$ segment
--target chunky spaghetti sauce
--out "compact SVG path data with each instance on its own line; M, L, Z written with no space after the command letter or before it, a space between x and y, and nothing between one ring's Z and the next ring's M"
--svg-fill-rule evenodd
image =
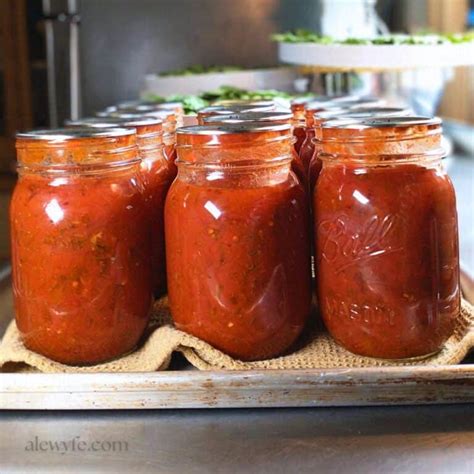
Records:
M401 359L427 355L437 351L452 333L460 305L457 219L453 186L439 163L443 152L440 146L441 129L439 120L413 117L399 117L390 119L373 119L339 125L338 134L333 130L332 139L323 139L323 167L315 188L313 204L318 276L317 289L321 313L328 330L339 343L354 353L378 358Z
M147 204L149 217L152 227L152 251L154 294L159 295L166 292L166 271L164 241L164 208L166 195L170 186L176 175L176 165L163 153L163 128L161 119L149 116L135 115L124 115L120 117L88 118L73 122L69 122L68 127L87 127L99 129L123 127L130 127L136 129L138 150L141 158L141 175L143 183L143 189Z
M311 301L308 211L305 193L290 169L292 136L289 124L268 126L245 124L240 126L190 127L178 130L178 176L171 187L166 201L165 220L169 298L172 315L177 327L202 339L230 355L242 360L253 360L273 357L287 351L301 332L309 314Z
M93 364L112 359L134 349L148 322L152 298L151 269L151 232L144 201L134 130L120 129L106 130L76 129L32 132L17 135L17 147L20 177L11 202L13 289L17 325L26 347L59 362L75 365Z

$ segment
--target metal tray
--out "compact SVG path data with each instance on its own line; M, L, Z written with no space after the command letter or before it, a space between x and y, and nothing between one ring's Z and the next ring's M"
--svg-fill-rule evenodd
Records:
M56 374L21 373L0 373L0 409L13 410L19 409L23 410L143 409L277 407L344 406L461 403L474 402L474 357L466 358L467 363L454 366L376 368L364 369L223 371L199 371L194 369L177 354L172 361L171 370L163 372L140 373ZM0 282L0 335L4 332L12 313L11 293L8 281Z
M0 374L0 409L45 409L49 410L78 409L138 409L282 407L348 406L456 403L474 403L474 363L454 366L316 370L205 371L189 370L177 370L148 373L92 374L22 374L6 373Z

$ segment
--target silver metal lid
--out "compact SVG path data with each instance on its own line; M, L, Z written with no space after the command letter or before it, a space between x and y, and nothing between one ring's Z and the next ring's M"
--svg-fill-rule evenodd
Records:
M343 108L346 107L353 107L354 105L373 104L382 104L383 100L379 98L375 97L367 96L341 96L323 100L317 100L306 103L305 110L314 110L320 107L334 108L339 107Z
M170 117L177 117L174 111L170 109L156 110L144 111L133 109L124 109L122 110L118 110L108 115L109 117L127 118L140 116L145 117L153 117L159 119L163 121Z
M206 117L203 120L205 124L221 123L230 124L236 124L250 122L282 122L289 121L293 118L293 114L289 111L263 111L259 112L237 113L225 115L214 115Z
M407 127L421 125L427 126L432 125L438 125L442 124L442 120L438 117L416 116L396 116L392 117L377 117L356 119L352 118L341 118L328 121L322 124L322 128L358 129L371 128L396 127Z
M182 103L177 101L173 102L157 102L142 100L136 100L134 101L128 101L122 102L113 107L119 110L128 109L146 108L145 109L159 110L174 109L172 108L182 107Z
M339 104L340 103L378 103L382 101L382 99L378 97L372 96L349 95L344 96L334 97L331 101Z
M90 128L67 128L53 129L35 130L24 132L20 132L16 134L16 139L43 140L51 140L64 141L82 138L115 138L125 136L135 135L136 131L132 128L118 128L96 129L88 127Z
M249 106L261 106L263 107L268 106L272 106L276 105L274 100L264 99L259 100L259 99L252 100L252 99L247 100L233 99L227 100L221 100L214 102L214 105L219 106L232 106L236 105Z
M264 125L260 122L245 122L247 123L235 124L230 124L211 126L212 125L182 127L177 129L177 135L224 135L228 134L253 133L279 131L291 131L291 125L286 123L272 124L266 124Z
M337 99L339 99L349 97L348 95L314 95L312 96L300 97L292 100L291 103L293 105L303 105L310 102L314 102L318 101L325 102L331 102Z
M246 113L264 111L271 111L277 106L273 103L270 105L261 106L255 105L247 105L239 104L241 105L223 106L209 106L199 110L197 114L215 114L226 115L234 113Z
M360 118L383 117L381 116L390 117L402 116L410 114L410 110L408 109L397 107L357 107L348 109L344 108L333 110L323 111L317 114L317 118L320 119L325 120L333 118Z
M161 124L163 122L159 118L143 115L129 115L126 117L90 117L73 121L66 121L66 126L77 127L109 128L112 127L129 127L152 126Z

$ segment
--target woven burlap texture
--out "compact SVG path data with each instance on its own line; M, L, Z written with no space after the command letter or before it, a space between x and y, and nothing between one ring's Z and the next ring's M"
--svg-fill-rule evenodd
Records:
M199 339L174 328L171 322L166 296L155 303L153 315L144 343L135 352L108 363L85 367L77 367L60 364L26 349L22 343L15 322L10 324L0 345L0 371L38 371L47 373L98 372L147 372L167 369L173 352L181 352L192 365L201 370L225 369L230 370L259 369L276 369L347 368L404 365L432 365L455 364L461 362L474 345L474 307L464 300L454 333L446 343L441 351L435 355L418 361L389 361L357 356L338 346L320 324L316 324L307 331L291 354L269 360L253 362L243 362L232 358Z

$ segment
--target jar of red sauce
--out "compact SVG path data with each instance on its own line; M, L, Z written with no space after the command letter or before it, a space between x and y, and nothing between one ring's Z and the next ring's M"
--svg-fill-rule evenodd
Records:
M363 120L348 120L332 130L330 138L323 135L321 159L323 166L314 191L314 228L316 244L315 250L318 276L317 291L321 314L330 333L343 346L355 354L388 359L403 359L429 355L438 351L453 332L460 307L458 239L455 195L453 185L440 164L444 153L441 144L441 120L421 117L395 117Z
M169 297L171 312L177 327L204 340L233 357L243 360L254 360L274 357L287 351L301 332L310 312L311 293L310 252L307 202L305 193L290 168L292 140L291 126L283 124L275 125L245 124L241 125L190 127L179 129L177 137L178 157L178 175L169 191L165 208L165 225Z
M128 111L120 110L111 113L109 116L123 118L135 117L138 115L154 117L160 119L163 123L163 135L164 153L171 166L174 167L174 173L177 173L174 163L176 158L176 130L178 126L178 119L175 112L171 110L161 109L163 110L152 110L144 111L142 106L141 108L129 109Z
M332 96L314 95L293 99L290 103L290 108L293 115L293 132L296 139L294 146L297 153L299 154L302 145L306 137L306 128L307 128L305 111L307 104L317 102L320 104L325 104L331 107L334 100L347 98L347 95L336 95Z
M10 214L12 253L13 289L17 325L26 347L54 360L71 365L94 364L115 358L134 349L148 322L152 299L151 264L151 233L144 200L140 174L140 161L137 151L134 129L58 129L17 134L17 147L19 179L11 201Z
M148 213L152 228L152 254L154 293L156 297L166 292L166 273L164 231L164 207L167 192L176 175L176 165L168 160L163 150L163 138L162 121L155 117L139 115L125 115L121 117L89 118L67 123L69 127L89 127L99 129L125 127L135 128L137 136L137 144L141 160L141 173L144 194L147 203Z
M322 162L319 158L319 154L321 147L319 146L323 131L326 137L330 137L332 128L331 123L335 124L337 129L337 119L362 119L403 116L407 116L412 113L411 109L400 107L385 107L381 106L369 107L363 107L355 106L354 108L344 109L337 109L318 112L313 114L312 122L314 139L313 137L312 143L313 153L309 165L309 179L311 194L321 170Z
M276 106L273 102L270 104L257 105L237 104L224 106L222 105L217 105L206 107L198 111L197 116L198 124L203 126L205 117L220 115L238 114L267 111L275 111Z
M301 97L303 98L298 98L291 101L290 108L293 115L293 132L295 139L294 148L297 154L298 154L306 136L306 128L305 109L305 105L315 99L315 97Z
M292 125L293 117L292 113L289 111L265 111L261 112L252 112L223 115L213 115L202 118L204 125L237 125L251 122L265 124L287 124ZM291 166L302 185L306 189L307 177L302 163L293 146L292 151L292 157L293 155Z
M346 96L336 97L330 100L308 102L305 106L305 135L299 153L300 158L307 174L308 174L312 157L314 153L315 123L317 123L319 114L327 112L336 114L356 108L371 108L379 106L383 103L382 99L372 97Z
M104 116L108 116L112 113L125 113L146 114L157 111L172 111L175 115L178 127L183 126L184 108L182 102L157 102L142 100L134 101L128 101L122 102L115 106L109 107L103 112Z

